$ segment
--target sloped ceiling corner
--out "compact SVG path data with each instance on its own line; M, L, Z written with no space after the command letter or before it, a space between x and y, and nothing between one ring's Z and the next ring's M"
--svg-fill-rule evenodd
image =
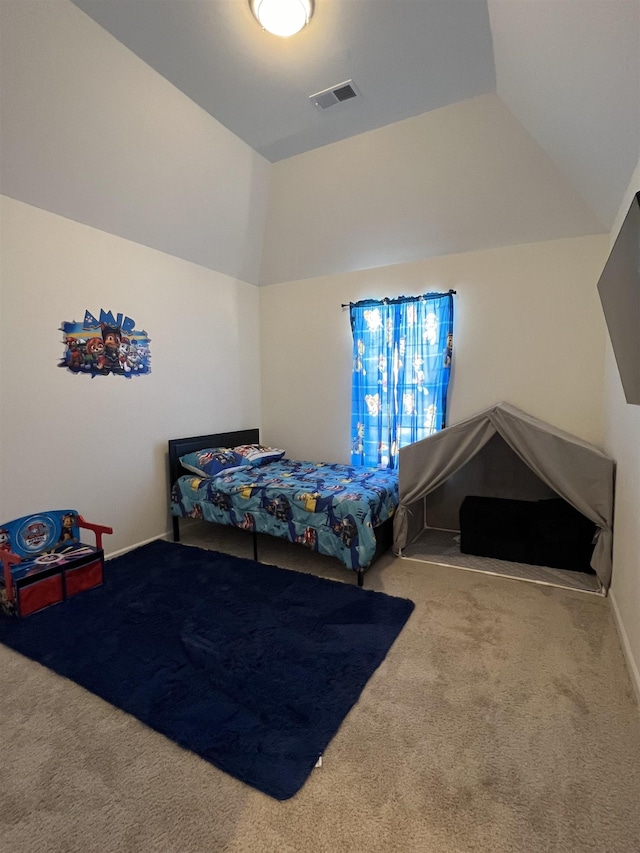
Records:
M492 30L498 94L568 180L580 193L607 231L612 227L621 200L637 163L640 150L640 2L636 0L594 0L541 2L537 0L489 0L488 4Z

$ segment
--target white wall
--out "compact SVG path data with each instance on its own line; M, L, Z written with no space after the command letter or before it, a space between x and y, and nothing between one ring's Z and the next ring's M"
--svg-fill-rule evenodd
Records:
M348 311L340 304L361 299L455 289L454 367L450 387L450 424L502 400L600 446L602 442L603 353L606 330L595 287L608 251L608 238L601 235L461 254L376 269L279 284L260 288L261 356L263 398L262 419L263 439L284 447L291 455L341 462L349 459L351 336Z
M510 0L488 0L496 74L496 90L503 102L524 124L569 181L580 188L584 198L608 230L612 227L620 202L636 164L640 134L640 4L635 0L613 2L588 0L584 2L514 2Z
M485 95L424 114L294 157L273 166L261 283L272 284L489 248L599 233L604 229L580 197L496 95Z
M1 0L0 5L0 58L2 143L0 165L0 193L249 282L258 283L270 164L143 62L68 0Z
M108 554L164 533L168 527L167 440L173 437L260 425L258 278L270 165L144 63L67 0L2 0L0 7L2 101L0 311L0 520L54 507L75 506L88 518L115 527L106 544ZM151 336L151 375L131 378L77 376L56 366L63 352L61 322L82 320L86 309L99 316L100 308L129 316Z
M604 410L605 414L605 448L617 461L614 532L614 556L612 582L610 598L638 698L640 703L640 406L626 403L612 348L608 342L606 355ZM620 209L610 240L612 246L629 206L634 192L640 191L640 161Z
M115 534L105 539L107 553L162 535L169 528L166 456L168 438L260 425L260 389L258 354L258 288L202 267L7 198L0 198L1 230L0 259L0 390L2 431L0 435L0 520L47 509L74 507L90 520L113 526ZM151 337L151 374L129 378L113 375L92 378L57 367L64 350L61 321L83 320L85 308L98 315L101 308L126 314Z

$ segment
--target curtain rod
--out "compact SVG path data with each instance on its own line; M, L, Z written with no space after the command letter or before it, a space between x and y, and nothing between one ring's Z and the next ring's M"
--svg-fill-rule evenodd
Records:
M351 307L352 304L364 304L368 303L372 304L381 303L392 303L404 300L408 301L413 300L417 301L432 296L456 295L457 291L451 288L449 291L440 293L436 292L424 294L420 296L412 297L408 297L402 296L391 299L387 298L379 299L361 300L360 303L342 303L341 308Z

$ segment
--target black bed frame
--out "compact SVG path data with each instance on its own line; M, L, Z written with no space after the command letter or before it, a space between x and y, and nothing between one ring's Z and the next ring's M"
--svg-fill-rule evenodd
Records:
M186 472L180 462L180 457L188 453L210 447L232 447L240 445L259 443L259 429L247 429L237 431L220 433L186 438L168 440L169 466L169 485L170 491L175 481ZM391 546L393 539L393 517L375 529L376 541L376 551L369 566L356 570L358 586L363 587L364 572ZM175 543L180 541L179 516L172 516L173 530L173 536ZM258 540L257 531L252 531L254 560L258 561Z

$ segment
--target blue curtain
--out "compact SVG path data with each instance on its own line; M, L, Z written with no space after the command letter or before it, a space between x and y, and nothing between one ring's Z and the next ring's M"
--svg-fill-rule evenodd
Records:
M379 300L366 300L349 304L353 342L352 419L352 464L393 468L397 468L399 449L442 429L446 424L446 407L453 346L453 290L445 294L425 294L421 296Z

